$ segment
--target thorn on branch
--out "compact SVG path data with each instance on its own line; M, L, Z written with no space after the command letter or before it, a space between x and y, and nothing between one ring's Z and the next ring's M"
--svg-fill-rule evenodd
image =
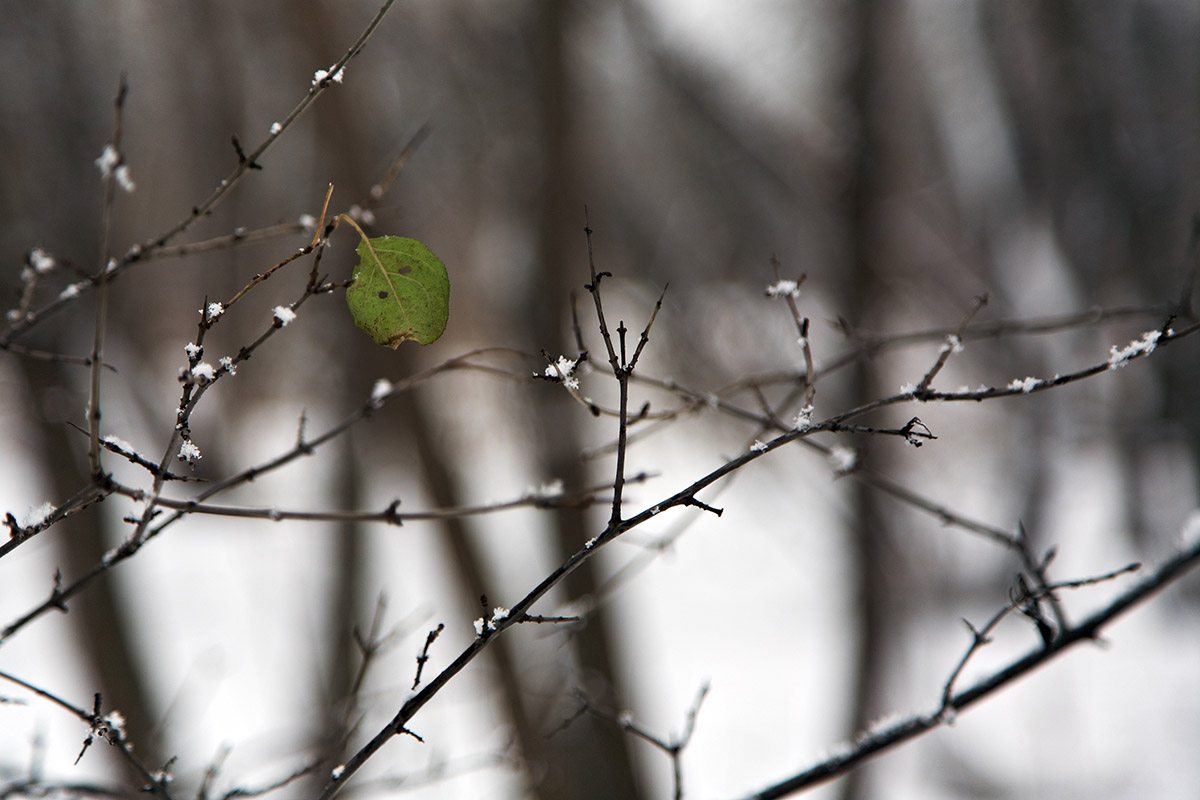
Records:
M383 521L390 525L403 526L403 522L398 512L401 503L401 499L394 499L388 506L383 513Z
M238 137L236 134L231 136L231 141L237 155L240 166L245 166L249 169L256 170L261 170L264 168L256 162L248 160Z
M700 501L693 496L689 496L682 502L687 506L693 506L712 513L718 517L721 517L723 513L723 509L713 507Z
M981 646L992 643L992 639L985 632L978 629L965 617L961 620L971 633L974 639L975 646Z

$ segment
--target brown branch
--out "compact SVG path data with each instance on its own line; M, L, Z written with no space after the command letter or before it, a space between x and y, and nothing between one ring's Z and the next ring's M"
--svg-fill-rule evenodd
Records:
M1051 642L1017 659L966 689L957 692L941 703L936 712L913 716L880 730L865 732L852 747L780 782L747 796L747 800L772 800L822 784L845 774L872 757L900 746L933 729L949 723L956 714L987 698L1015 680L1039 668L1079 643L1097 640L1103 628L1200 564L1200 541L1196 541L1100 609L1062 632Z

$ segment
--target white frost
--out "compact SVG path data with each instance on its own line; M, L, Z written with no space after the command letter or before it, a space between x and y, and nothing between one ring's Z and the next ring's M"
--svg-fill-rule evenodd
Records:
M793 429L801 431L808 430L812 425L814 408L810 403L801 408L793 422Z
M1008 384L1006 388L1010 390L1019 390L1025 393L1031 392L1045 382L1040 379L1033 377L1027 377L1024 379L1015 379Z
M23 527L35 527L42 524L55 512L56 508L53 504L47 501L36 507L30 507L26 515L22 524Z
M189 360L189 361L197 359L203 354L203 347L190 342L184 348Z
M502 607L497 607L493 609L491 617L486 620L482 617L475 620L473 624L477 637L481 636L486 632L492 632L497 630L498 624L508 617L510 610Z
M79 295L83 288L87 285L87 281L81 281L81 282L70 284L63 289L59 295L59 299L68 299L73 298Z
M55 259L39 247L30 252L29 257L30 264L36 273L43 274L53 269L56 265Z
M314 216L304 212L298 219L298 223L307 231L311 231L316 227L317 222Z
M210 363L206 362L202 362L191 368L191 376L196 380L206 382L212 382L215 378L216 371Z
M335 73L331 75L331 71L336 64L331 66L328 70L324 69L320 69L315 72L312 83L314 87L327 79L331 80L336 83L342 83L344 76L344 66Z
M136 187L130 176L128 165L122 163L121 156L110 142L105 147L101 154L94 162L104 179L114 178L119 186L126 192L132 192Z
M279 134L282 130L282 125L278 122L273 122L270 127L270 132L273 136Z
M374 383L370 397L372 404L378 405L380 403L394 391L394 385L386 379L380 378Z
M186 440L182 442L177 456L178 460L185 461L192 465L202 458L200 450L191 440Z
M236 375L236 367L231 357L226 356L220 358L218 362L221 369L231 375Z
M114 435L105 435L100 439L104 442L114 447L123 452L132 454L136 452L132 445L126 441Z
M1116 369L1122 367L1131 359L1142 355L1147 355L1155 350L1162 333L1159 329L1143 333L1140 339L1132 341L1128 346L1119 349L1115 346L1111 346L1108 361L1108 369Z
M331 779L335 781L340 779L344 773L345 769L345 764L336 766L331 772Z
M273 316L281 328L295 320L296 314L291 308L284 306L277 306L272 309Z
M578 390L580 386L578 379L572 376L577 365L575 361L565 356L560 356L555 363L546 367L543 374L548 378L561 380L565 386L572 390Z
M132 193L136 189L136 185L132 179L129 168L127 164L121 164L114 172L114 176L121 189L128 193Z
M222 303L218 302L212 302L207 305L205 313L208 321L214 320L220 317L224 312L224 307Z
M854 469L857 464L858 458L858 452L852 448L841 445L837 445L832 448L829 455L829 458L834 470L837 475L842 475L847 473Z
M769 448L766 444L759 440L755 440L749 449L753 452L764 452Z
M788 297L797 298L800 294L798 281L781 279L775 283L766 287L766 293L768 297Z
M118 153L111 143L106 144L101 154L94 162L100 171L103 178L110 178L120 161L120 157Z
M123 738L126 721L121 712L117 710L112 710L104 717L104 721L116 732Z

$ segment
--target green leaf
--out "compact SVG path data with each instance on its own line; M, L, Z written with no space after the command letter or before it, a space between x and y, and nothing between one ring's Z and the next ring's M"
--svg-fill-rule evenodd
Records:
M427 346L440 337L447 323L449 308L449 283L445 265L425 245L414 239L392 236L361 240L356 250L361 260L353 272L353 283L347 290L347 303L357 326L368 332L377 343L396 349L402 341L413 340Z

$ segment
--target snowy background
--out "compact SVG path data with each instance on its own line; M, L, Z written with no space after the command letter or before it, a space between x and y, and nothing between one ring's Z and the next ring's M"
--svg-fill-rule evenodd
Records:
M568 295L576 290L586 345L597 368L603 351L587 294L586 205L610 319L640 331L665 283L670 285L639 371L753 412L786 396L805 367L787 305L763 296L778 257L785 277L808 274L798 301L819 370L876 336L955 328L977 295L989 294L977 324L1122 308L1121 314L1052 332L968 337L934 385L994 386L1086 368L1161 324L1187 282L1200 183L1200 8L1190 2L681 2L399 2L358 57L214 212L174 243L192 242L315 216L331 182L337 210L368 203L370 188L424 124L429 131L374 214L373 232L418 237L449 265L453 305L446 335L430 347L383 350L352 326L339 295L309 300L292 323L205 398L191 424L202 478L214 480L273 458L293 446L301 416L313 436L366 402L377 379L396 381L481 346L518 350L479 358L511 375L455 371L421 384L316 454L219 497L221 504L303 510L444 508L514 499L558 479L570 490L611 481L614 421L592 416L561 387L529 377L546 366L538 351L576 356ZM541 614L588 612L585 627L521 626L449 684L410 724L426 741L397 737L358 776L363 794L434 798L672 795L670 760L610 722L591 715L554 734L577 709L576 690L664 738L681 735L701 687L710 686L682 761L685 797L739 798L806 768L873 721L936 709L945 680L971 639L961 618L980 625L1005 603L1021 562L1002 547L875 491L813 451L795 445L772 452L700 495L725 514L672 510L615 542L538 606ZM172 756L177 797L191 796L216 763L210 795L272 783L322 756L336 764L387 722L407 696L427 631L444 624L423 677L427 680L469 644L481 605L510 606L608 520L604 504L584 511L519 511L400 527L189 516L57 611L0 641L0 668L90 710L95 691L124 714L136 751L157 767ZM42 302L100 263L102 183L94 162L112 137L112 104L122 72L129 82L121 147L137 189L117 195L111 255L184 219L237 164L231 134L253 149L354 40L378 8L372 2L5 2L0 17L0 255L6 308L18 305L26 253L40 247L60 264L39 289ZM916 449L895 438L821 437L857 450L864 467L964 516L1058 549L1050 575L1063 581L1169 557L1200 500L1200 352L1189 338L1122 369L1045 393L984 402L894 406L861 421L894 428L917 414L939 439ZM1104 645L1077 649L934 732L812 795L825 798L1192 798L1200 781L1200 583L1193 575L1108 629ZM182 367L203 303L227 297L309 240L301 233L137 265L112 286L101 427L157 461L172 429ZM87 482L86 438L87 368L20 357L0 352L0 510L22 519L47 501L59 505ZM129 784L124 766L100 743L73 765L88 729L61 709L5 683L0 706L0 782ZM644 510L767 437L751 423L702 404L632 444L627 470L654 476L627 489L627 514ZM70 582L128 536L131 504L115 496L43 533L0 559L0 627L48 597L57 569ZM917 383L939 353L937 335L893 344L821 376L815 420ZM210 332L208 360L234 354L303 290L309 260L280 271ZM21 336L19 343L74 356L91 351L95 301L86 297ZM359 662L350 631L368 629L382 595L391 648L372 663L352 714L341 703ZM969 666L959 687L1038 645L1035 628L1014 616ZM1063 595L1075 619L1129 584L1129 577ZM349 277L354 237L341 229L322 262L334 281ZM581 369L581 392L611 406L616 389L602 369ZM678 395L635 383L632 407L680 408ZM276 796L313 797L320 778L282 788ZM144 483L141 472L107 457L119 480Z

